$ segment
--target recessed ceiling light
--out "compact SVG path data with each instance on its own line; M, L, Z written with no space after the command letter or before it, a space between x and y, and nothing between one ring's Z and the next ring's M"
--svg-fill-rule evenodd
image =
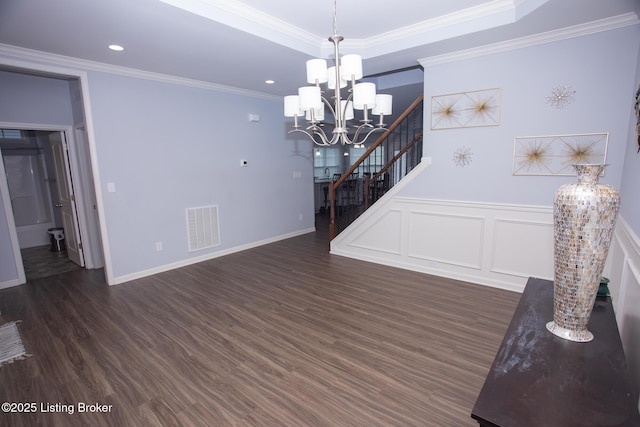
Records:
M112 44L108 46L109 48L110 49L114 51L123 51L124 49L125 48L121 46L116 44Z
M274 80L268 79L270 80L266 80L265 83L268 84L274 84L275 82Z

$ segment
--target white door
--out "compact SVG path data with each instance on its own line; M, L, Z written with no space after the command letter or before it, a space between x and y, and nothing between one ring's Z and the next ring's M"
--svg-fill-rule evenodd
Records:
M69 260L83 267L85 264L79 230L73 184L70 173L67 146L64 133L60 132L50 134L50 139L56 176L58 200L55 205L60 211L63 223L67 252Z

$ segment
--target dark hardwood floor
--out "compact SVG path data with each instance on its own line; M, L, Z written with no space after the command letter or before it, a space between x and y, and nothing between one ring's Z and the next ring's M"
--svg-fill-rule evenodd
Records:
M66 250L58 252L52 252L49 245L22 249L21 252L25 274L27 281L59 274L83 268L69 260Z
M29 358L0 367L0 402L36 403L35 413L0 413L0 426L429 426L475 426L469 415L518 301L519 294L330 255L324 224L320 231L112 287L104 285L101 271L79 270L30 281L25 285L0 291L1 321L23 320L19 326ZM108 412L81 412L82 404L101 405Z

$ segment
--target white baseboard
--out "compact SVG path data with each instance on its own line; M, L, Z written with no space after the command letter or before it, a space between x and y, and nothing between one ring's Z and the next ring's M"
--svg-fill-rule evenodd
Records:
M22 281L19 280L21 279L12 279L12 280L1 282L0 283L0 289L3 289L20 285L26 282Z
M267 244L309 233L315 232L315 227L309 228L259 241L248 243L250 244L241 245L216 252L172 263L133 273L115 277L113 285L121 284L127 282L156 274L198 263L227 255L261 246Z

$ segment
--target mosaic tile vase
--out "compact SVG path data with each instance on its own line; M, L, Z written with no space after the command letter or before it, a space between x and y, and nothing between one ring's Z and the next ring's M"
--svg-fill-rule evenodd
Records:
M593 340L593 335L587 328L602 275L619 209L620 199L618 192L609 185L598 183L599 177L606 165L580 164L575 166L578 182L561 186L554 194L554 310L553 321L546 324L548 330L559 337L576 342L587 342Z

